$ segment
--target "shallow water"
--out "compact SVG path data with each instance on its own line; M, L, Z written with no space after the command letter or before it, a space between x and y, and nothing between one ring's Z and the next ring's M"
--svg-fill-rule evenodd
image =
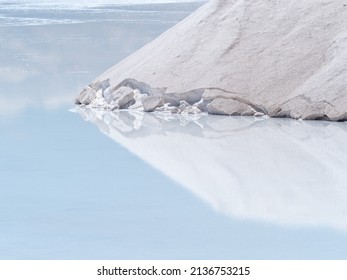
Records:
M185 5L178 9L175 3L176 12L170 12L173 6L152 6L159 11L153 15L139 12L141 6L133 6L141 18L125 11L121 15L130 20L71 24L24 26L0 26L0 79L2 86L0 93L0 233L0 259L346 259L347 253L347 127L345 123L310 122L210 116L173 116L123 112L114 114L78 108L75 114L69 111L73 106L73 99L80 89L104 70L155 37L196 6Z

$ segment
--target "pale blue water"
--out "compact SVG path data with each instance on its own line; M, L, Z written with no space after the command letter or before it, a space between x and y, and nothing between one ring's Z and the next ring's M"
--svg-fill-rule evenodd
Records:
M119 22L134 20L139 21L143 20L150 21L172 22L181 17L176 14L183 13L195 6L196 7L207 0L130 0L62 0L58 1L54 0L14 0L12 1L0 0L0 26L19 26L36 25L59 24L74 23L97 22L106 22L104 21ZM158 10L154 5L159 4L167 4L166 8ZM170 12L166 13L168 7Z
M99 132L91 123L68 111L73 105L74 97L80 89L107 68L155 37L195 8L195 4L177 5L151 5L152 13L142 12L143 6L133 6L133 11L117 11L123 20L91 22L87 10L78 10L78 19L67 10L63 17L81 22L74 24L45 24L26 26L17 20L0 26L0 259L347 259L347 243L346 178L343 172L345 166L346 124L328 125L324 123L303 126L293 122L254 123L248 119L209 118L191 122L185 120L165 122L149 116L142 124L140 130L134 130L132 123L135 118L124 114L117 117L131 130L122 131L105 116L101 121L89 112L89 120L105 133L115 132L114 141ZM190 155L190 146L180 146L179 141L170 143L168 139L190 140L199 150ZM165 155L172 164L180 162L184 168L174 165L170 168L159 158ZM100 18L114 18L109 9L100 13ZM142 145L148 146L148 155L135 150ZM252 144L248 154L242 144L248 141ZM317 150L324 150L320 158L313 156ZM126 149L116 141L124 141L129 145ZM172 153L172 143L176 143L178 152ZM52 18L45 11L42 18ZM272 171L281 175L271 178ZM210 149L214 144L222 150ZM205 152L203 160L197 154ZM256 143L263 143L258 151ZM288 168L296 173L285 172Z

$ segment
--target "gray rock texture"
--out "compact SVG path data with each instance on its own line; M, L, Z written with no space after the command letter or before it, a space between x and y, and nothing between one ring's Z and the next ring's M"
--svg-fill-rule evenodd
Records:
M96 95L97 91L93 88L91 86L87 86L87 87L83 89L83 90L76 99L75 102L77 104L89 105L96 97Z
M142 97L141 102L142 100L143 107L145 112L150 112L154 111L157 107L160 107L164 105L164 101L162 95L156 94L157 95L146 96Z
M197 90L193 90L186 92L181 92L165 93L163 94L164 100L164 102L169 104L172 106L179 106L181 101L184 101L191 105L192 105L200 101L204 92L204 89L195 89Z
M256 112L252 107L244 103L231 99L228 99L218 98L216 99L215 99L206 106L207 110L207 112L211 114L222 115L236 115L249 116L253 116Z
M113 102L117 105L118 105L119 109L123 109L128 108L131 104L135 102L134 97L134 91L130 88L122 86L122 87L119 88L111 93L110 96L112 97L110 103Z

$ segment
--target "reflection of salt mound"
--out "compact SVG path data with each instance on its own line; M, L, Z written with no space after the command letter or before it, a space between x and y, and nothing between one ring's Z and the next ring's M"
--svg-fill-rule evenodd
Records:
M347 126L342 123L302 122L287 120L255 120L251 118L228 118L216 116L143 114L138 112L119 112L115 113L79 108L81 116L95 124L103 132L160 171L190 190L218 211L237 218L257 219L287 225L328 226L347 230Z
M345 0L328 1L324 0L291 1L283 0L272 1L256 0L212 0L183 21L146 46L100 76L95 82L110 79L111 87L116 87L128 78L143 82L154 88L162 90L164 95L175 95L196 90L204 90L204 101L211 104L207 108L207 112L215 114L266 114L279 117L286 116L294 118L342 120L347 120L347 38L347 5Z

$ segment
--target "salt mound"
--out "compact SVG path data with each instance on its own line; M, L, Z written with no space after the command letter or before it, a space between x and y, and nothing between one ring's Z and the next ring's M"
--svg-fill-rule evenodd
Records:
M81 94L90 99L90 89L103 92L105 88L93 89L93 85L107 82L110 88L115 90L125 85L137 90L142 94L162 95L165 102L172 107L178 106L181 101L185 101L203 111L215 114L238 115L260 115L265 114L271 117L285 117L309 119L347 120L347 0L341 0L279 0L275 1L255 0L214 0L204 5L184 20L147 45L101 75ZM77 103L89 104L80 94ZM96 98L97 94L93 93L91 99Z

